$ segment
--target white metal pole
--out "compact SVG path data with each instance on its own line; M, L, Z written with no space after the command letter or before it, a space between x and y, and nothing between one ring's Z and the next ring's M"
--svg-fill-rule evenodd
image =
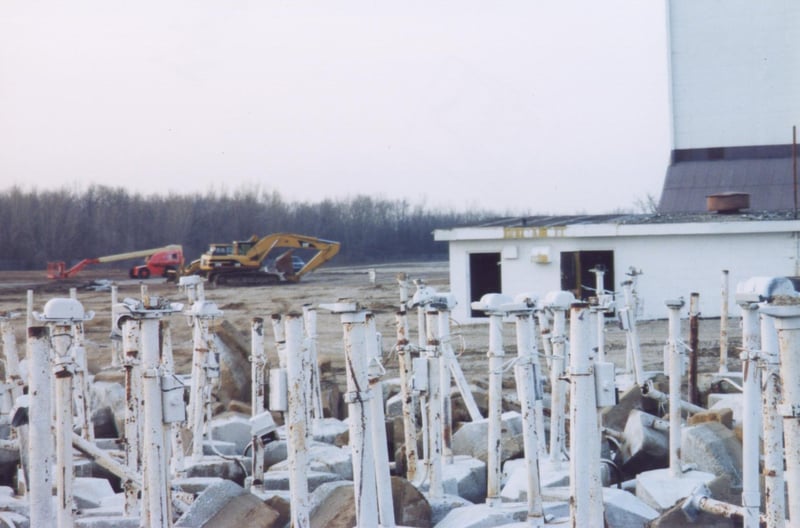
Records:
M28 479L29 488L30 526L51 526L55 517L54 504L52 500L53 477L52 473L55 456L51 426L53 409L50 376L49 345L49 336L46 326L28 326L27 355L29 359L29 392L31 396L29 410L29 434L28 457L30 461Z
M71 325L65 324L52 324L50 336L54 351L53 374L55 378L56 442L56 460L57 470L56 479L58 499L56 509L56 525L60 528L69 528L73 526L73 483L74 463L72 453L73 410L72 405L73 387L72 387L75 365L69 353L73 338Z
M254 317L251 322L251 408L252 416L255 416L266 410L265 401L265 379L266 357L264 345L265 341L263 328L264 322L262 317Z
M407 313L404 309L396 313L397 341L396 348L398 355L398 364L401 387L401 400L403 416L406 465L406 478L413 482L416 476L418 455L417 448L416 408L414 404L412 381L412 361L408 337L409 330Z
M502 448L501 443L502 419L502 382L504 355L502 329L503 317L501 313L490 312L489 317L489 347L487 355L489 359L488 429L487 474L487 505L498 508L501 504L501 476L502 472L501 461Z
M671 477L680 478L683 473L680 458L681 428L681 392L680 394L682 371L682 348L679 343L680 335L680 310L684 305L684 300L669 300L665 302L669 311L668 326L669 370L669 415L670 419L669 444L669 473Z
M551 323L549 310L543 310L545 309L536 311L536 315L539 325L539 333L541 337L542 347L545 356L548 369L552 369L552 358L553 354L551 338Z
M566 337L566 316L564 311L556 308L553 312L552 347L551 380L551 409L550 432L550 459L554 468L561 468L562 454L565 444L565 404L567 383L561 379L565 371L567 350Z
M33 318L34 295L34 291L28 288L26 302L27 300L26 309L26 327L29 328L34 325Z
M5 365L6 383L9 384L12 397L14 401L23 394L25 382L21 376L18 351L14 328L11 322L10 318L0 318L0 330L2 337L3 350L5 358Z
M605 298L604 280L605 270L602 266L596 266L590 271L594 272L596 279L596 291L597 305L595 313L597 318L596 322L597 326L597 331L596 340L598 352L597 361L601 362L605 361L605 318L603 302Z
M430 478L429 491L430 496L434 498L444 497L443 476L443 458L444 454L443 437L443 414L441 394L441 382L439 357L440 353L440 344L436 336L437 318L437 312L429 311L423 328L426 328L427 340L426 352L428 363L428 401L427 412L428 418L427 422L429 451L427 459L428 470Z
M800 521L800 460L800 304L795 304L799 301L794 298L794 304L765 308L766 313L774 317L778 334L780 354L780 373L783 392L783 400L779 410L783 417L785 465L785 477L789 502L789 526L797 525Z
M308 469L307 450L306 440L307 436L306 425L306 402L303 396L305 380L302 357L303 342L302 331L302 319L300 315L292 313L285 316L285 329L287 353L287 372L289 388L288 395L288 411L286 415L287 439L290 485L292 527L305 528L310 526L309 513Z
M438 332L438 339L440 346L439 365L440 385L442 404L442 434L444 461L449 464L453 463L452 442L453 425L452 420L451 385L451 354L444 353L447 348L451 346L450 339L450 311L444 308L440 308L438 312L438 318L437 322Z
M113 368L117 368L121 366L121 342L119 339L115 339L118 329L116 327L117 322L113 316L110 318L111 332L111 365ZM118 286L115 284L111 284L111 300L112 314L113 312L113 307L117 305L118 301Z
M743 481L742 505L744 509L744 528L758 528L760 519L759 458L759 445L761 425L760 406L761 374L757 364L760 346L758 304L743 302L740 306L742 313L742 351L741 355L743 375L743 437L742 446L743 460L742 465Z
M203 443L206 432L205 413L206 403L206 387L208 382L206 373L206 369L209 359L209 322L205 317L194 316L192 380L192 392L190 396L190 424L192 432L192 459L196 462L203 458Z
M311 400L309 404L309 409L311 413L311 417L316 420L320 420L324 417L323 414L321 390L321 375L319 366L318 353L317 312L313 306L309 305L304 305L303 310L306 333L308 341L308 354L310 365L310 381L309 386L311 394Z
M368 376L371 396L370 403L370 411L371 435L374 452L374 466L377 494L380 526L386 528L395 528L395 522L388 448L386 429L382 383L381 378L384 372L381 362L381 355L375 318L372 313L368 313L366 321L366 349L368 362Z
M139 400L141 376L140 377L139 344L140 335L139 326L135 320L129 319L124 322L122 339L123 363L125 370L126 407L124 426L126 462L129 471L135 474L141 474L140 436L139 432L140 410ZM140 510L139 490L131 485L127 485L124 490L125 494L125 513L129 516L138 517ZM143 494L147 490L141 489Z
M636 312L637 308L633 290L633 281L629 280L622 283L625 302L625 308L628 319L628 327L626 331L628 355L628 371L633 371L635 383L642 387L644 381L644 374L638 332L636 322Z
M762 360L764 365L761 407L763 418L763 463L765 506L765 513L768 528L784 528L786 512L785 493L785 482L783 452L783 418L779 413L779 408L782 401L782 395L779 365L779 344L774 320L763 312L760 319Z
M141 522L150 527L166 527L171 525L171 518L169 514L169 483L166 470L167 462L165 455L163 414L161 389L159 319L152 317L145 317L140 320L142 369L141 368L144 410L143 463L143 481L147 489L147 500L142 511Z
M570 382L570 507L572 526L581 527L602 524L603 514L602 483L600 477L600 445L594 377L591 362L591 329L588 316L588 304L577 302L572 305L570 320L570 339L571 345L569 378Z
M516 319L516 325L518 360L514 368L518 395L522 412L524 452L527 478L527 492L528 520L529 526L544 526L544 518L540 484L539 459L540 452L539 445L543 444L544 436L540 437L537 428L542 411L542 401L537 389L538 381L538 369L536 365L537 355L532 312L517 314Z
M721 281L721 300L720 323L720 346L719 373L728 373L727 363L728 355L728 313L729 291L729 270L722 270Z
M368 528L378 526L378 510L376 492L375 473L371 465L374 459L371 437L369 433L369 415L367 411L368 399L371 397L368 386L366 348L366 312L360 309L355 302L341 301L327 307L335 313L340 313L344 331L344 342L346 361L347 383L347 392L344 399L348 406L348 418L350 430L350 444L352 453L356 518L358 528Z
M184 450L183 445L182 430L185 424L185 419L184 422L176 421L169 424L169 435L170 475L174 477L184 471ZM171 332L171 326L168 321L162 320L161 324L162 346L162 367L164 376L174 376L174 359Z

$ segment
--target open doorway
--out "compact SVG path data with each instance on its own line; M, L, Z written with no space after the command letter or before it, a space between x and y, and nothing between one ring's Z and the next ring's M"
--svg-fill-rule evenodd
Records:
M605 271L603 279L603 288L608 291L613 291L614 279L614 251L602 251L583 251L561 252L560 264L561 268L561 289L565 291L571 291L577 299L585 300L595 296L596 274L590 270L601 266Z
M499 252L493 253L474 253L469 255L470 298L470 302L479 301L484 294L491 293L500 293L502 290L500 260L501 256ZM471 317L486 317L486 314L482 311L471 310Z

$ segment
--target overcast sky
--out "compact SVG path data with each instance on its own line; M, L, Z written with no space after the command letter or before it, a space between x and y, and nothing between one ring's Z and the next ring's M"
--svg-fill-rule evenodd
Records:
M463 210L471 206L518 213L593 213L628 207L647 194L659 195L671 147L668 108L666 29L663 0L564 1L560 2L445 0L391 2L335 1L162 0L134 2L5 0L0 11L0 187L44 188L96 184L122 186L137 192L235 190L244 186L281 193L285 199L309 201L365 194Z

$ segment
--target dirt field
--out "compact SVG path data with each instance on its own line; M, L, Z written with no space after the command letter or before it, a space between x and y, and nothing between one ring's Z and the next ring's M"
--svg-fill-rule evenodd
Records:
M271 315L300 311L304 304L331 303L343 298L355 299L375 313L379 331L383 337L383 350L388 376L395 375L397 366L396 355L390 355L395 341L395 316L399 303L399 291L396 279L397 273L404 272L411 278L420 278L439 291L449 291L447 262L385 265L376 267L376 282L371 284L367 267L355 268L326 267L306 277L298 284L257 287L220 287L206 289L206 299L215 302L224 313L224 318L249 338L251 318L259 316L268 321ZM140 296L140 281L129 280L124 271L83 271L77 278L64 281L47 281L43 272L0 272L0 313L19 312L21 317L14 320L20 353L24 354L26 290L34 289L34 310L40 311L47 299L68 296L70 287L78 288L78 298L87 310L96 311L96 317L86 324L87 348L91 370L94 374L110 365L110 293L86 290L85 286L95 279L112 279L118 284L120 298ZM486 380L488 335L487 324L463 324L453 320L452 331L461 344L456 351L468 380ZM319 352L328 374L343 386L344 360L340 317L320 311L318 316ZM638 327L646 370L659 370L666 337L666 321L639 322ZM717 371L719 359L719 318L700 321L700 372ZM176 315L171 318L177 373L188 373L191 365L191 332L184 316ZM624 366L625 336L614 320L606 326L607 356L620 367ZM161 279L146 280L151 295L164 296L175 302L186 302L186 296L176 285L166 283ZM738 318L732 315L729 326L731 371L739 368L737 347L740 341ZM506 324L503 331L506 355L516 354L514 324ZM271 364L276 363L271 331L267 324L268 357ZM688 322L683 321L684 338L688 343ZM416 336L416 319L411 317L412 336Z

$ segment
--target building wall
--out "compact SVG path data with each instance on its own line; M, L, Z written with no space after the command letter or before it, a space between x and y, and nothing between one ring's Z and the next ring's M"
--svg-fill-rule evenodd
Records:
M670 40L670 67L674 149L689 149L729 146L777 145L791 143L792 125L800 124L800 67L800 3L796 0L772 0L764 1L742 0L670 0L668 4L668 20Z
M798 242L795 234L785 233L640 236L582 238L559 237L526 239L501 239L468 241L454 240L450 242L450 276L451 290L457 297L458 305L452 314L461 322L473 321L469 316L469 254L475 252L498 252L506 255L501 260L502 293L513 295L525 292L534 292L542 296L548 292L560 289L560 252L565 251L614 250L615 290L619 290L629 266L639 269L644 273L638 278L638 292L644 303L641 319L662 319L667 317L664 300L682 297L688 302L690 292L700 293L700 312L707 317L719 317L721 309L722 270L729 269L729 313L738 315L734 294L737 283L754 276L789 276L800 275L797 270ZM537 263L548 250L550 263Z

